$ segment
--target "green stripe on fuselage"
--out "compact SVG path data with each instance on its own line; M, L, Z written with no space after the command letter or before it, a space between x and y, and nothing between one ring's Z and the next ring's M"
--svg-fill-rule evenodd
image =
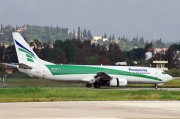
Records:
M149 76L147 75L141 74L125 71L114 69L105 68L101 67L96 67L76 65L45 65L50 71L52 74L53 75L60 75L77 74L97 74L97 72L103 72L109 75L114 75L131 76L145 78L161 81L162 81L162 80L156 77Z

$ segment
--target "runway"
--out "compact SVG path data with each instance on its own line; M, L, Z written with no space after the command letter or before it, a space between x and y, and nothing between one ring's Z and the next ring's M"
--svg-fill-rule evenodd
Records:
M180 88L157 88L159 89L151 88L122 88L119 90L160 90L173 91L180 91Z
M109 88L101 88L97 90L159 90L173 91L180 91L180 88L157 88L159 89L145 87L141 88L141 87L136 88L138 87L127 87L115 88L111 88L107 87ZM96 90L98 89L94 89Z
M0 103L0 117L3 119L40 119L44 118L48 119L52 118L65 119L70 119L68 118L75 119L128 119L154 119L158 118L167 119L179 119L180 117L180 101L70 101L68 102L36 102L14 103Z

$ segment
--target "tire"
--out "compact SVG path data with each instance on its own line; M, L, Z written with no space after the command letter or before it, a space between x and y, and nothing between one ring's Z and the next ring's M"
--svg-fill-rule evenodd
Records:
M100 88L100 83L99 82L95 82L94 84L94 88Z
M87 83L86 86L87 88L91 88L93 86L89 83Z
M157 91L158 88L157 83L156 85L155 83L154 87Z

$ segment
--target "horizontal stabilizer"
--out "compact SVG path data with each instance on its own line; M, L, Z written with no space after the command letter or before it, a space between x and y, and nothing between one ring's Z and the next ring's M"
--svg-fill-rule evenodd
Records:
M7 66L16 67L17 69L18 64L12 64L6 63L2 63L2 64Z
M20 63L18 68L28 69L32 69L33 68L25 64L21 63Z

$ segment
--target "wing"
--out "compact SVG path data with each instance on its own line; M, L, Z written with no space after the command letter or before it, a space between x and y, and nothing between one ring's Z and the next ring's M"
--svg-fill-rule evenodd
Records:
M110 76L103 72L98 72L96 73L98 74L93 77L97 80L95 81L102 80L108 81L112 78Z
M105 83L108 83L110 79L112 79L110 76L103 72L96 72L98 73L94 76L88 76L81 79L82 82L87 82L92 83L96 82L103 83L101 82Z

